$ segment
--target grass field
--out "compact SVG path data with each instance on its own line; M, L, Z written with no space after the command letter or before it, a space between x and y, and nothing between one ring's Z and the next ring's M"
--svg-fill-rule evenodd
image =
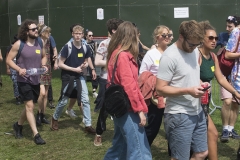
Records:
M93 146L94 135L91 135L84 133L84 126L82 123L82 116L77 106L75 104L74 109L79 118L74 119L74 120L67 116L64 111L59 121L59 131L50 131L49 125L44 125L38 128L38 130L42 137L46 141L47 145L37 146L33 141L33 136L30 128L27 122L23 125L23 132L24 138L19 140L14 138L14 136L5 134L5 132L9 133L13 133L12 124L17 121L24 106L22 105L16 106L13 94L12 83L9 76L3 76L3 86L0 90L0 156L0 160L33 160L41 160L45 159L52 160L101 160L109 147L111 146L111 142L113 135L113 122L109 118L107 121L107 131L102 136L103 146L97 147ZM162 126L160 131L151 148L153 157L154 160L164 160L169 159L167 152L167 144L165 138L165 134ZM231 139L229 143L224 143L218 142L218 152L219 160L236 160L236 153L239 143L237 140ZM56 104L60 94L61 81L57 78L52 80L55 104ZM211 116L220 134L222 129L221 122L220 110L216 110ZM92 122L94 129L96 125L98 113L93 112L94 106L91 92L88 93L91 101L92 117ZM49 120L54 111L54 109L47 108L46 115ZM239 120L234 128L240 133L240 129ZM215 101L220 96L216 92L214 96ZM37 112L37 104L35 107L35 115ZM91 89L89 81L88 83L89 89Z

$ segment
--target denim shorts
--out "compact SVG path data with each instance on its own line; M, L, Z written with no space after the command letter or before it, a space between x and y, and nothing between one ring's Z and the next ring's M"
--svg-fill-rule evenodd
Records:
M193 116L181 113L177 114L171 114L165 113L164 116L164 125L167 137L167 138L171 152L171 157L180 160L184 160L189 159L190 155L190 149L195 153L199 152L203 152L208 150L207 141L207 131L206 120L203 111L202 111L197 115L193 115Z

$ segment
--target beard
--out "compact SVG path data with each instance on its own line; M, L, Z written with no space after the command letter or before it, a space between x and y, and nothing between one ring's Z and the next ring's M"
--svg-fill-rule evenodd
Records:
M37 36L30 34L28 36L30 37L28 38L35 39L39 36Z
M186 42L185 40L182 44L182 47L183 51L184 51L188 53L194 52L193 51L193 49L188 48L186 44Z

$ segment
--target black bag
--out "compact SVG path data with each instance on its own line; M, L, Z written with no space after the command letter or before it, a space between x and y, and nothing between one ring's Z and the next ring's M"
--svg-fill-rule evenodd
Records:
M122 117L124 114L128 112L131 106L129 99L126 93L121 85L115 84L114 83L114 74L116 70L118 57L120 53L117 56L116 60L112 74L111 82L109 83L110 85L106 90L103 98L104 104L103 104L107 112L112 116L118 118Z

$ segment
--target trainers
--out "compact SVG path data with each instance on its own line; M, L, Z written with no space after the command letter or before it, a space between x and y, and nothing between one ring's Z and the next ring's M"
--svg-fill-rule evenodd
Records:
M55 108L54 103L53 105L52 101L49 101L49 108L51 109Z
M69 112L68 108L65 113L71 117L72 118L76 118L78 116L76 116L74 111L73 110L72 108Z
M34 142L38 145L42 145L47 143L41 138L41 137L39 133L37 133L34 137Z
M229 140L229 133L227 129L224 129L220 138L221 142L228 142Z
M93 92L93 98L97 98L98 94L95 92Z
M16 139L20 139L23 138L22 131L23 126L22 125L18 125L18 122L17 122L13 124L13 129L15 133L15 137Z
M103 144L101 142L102 140L100 135L95 135L94 144L96 146L101 146Z
M95 128L94 130L92 127L93 126L88 126L90 127L85 127L85 132L89 133L90 134L96 134Z
M16 105L19 105L23 103L21 99L21 97L16 97Z
M58 130L58 120L56 120L52 117L51 121L51 125L50 129L53 131Z
M229 132L229 137L232 137L234 139L240 139L240 137L237 132L236 132L233 128L231 132Z

